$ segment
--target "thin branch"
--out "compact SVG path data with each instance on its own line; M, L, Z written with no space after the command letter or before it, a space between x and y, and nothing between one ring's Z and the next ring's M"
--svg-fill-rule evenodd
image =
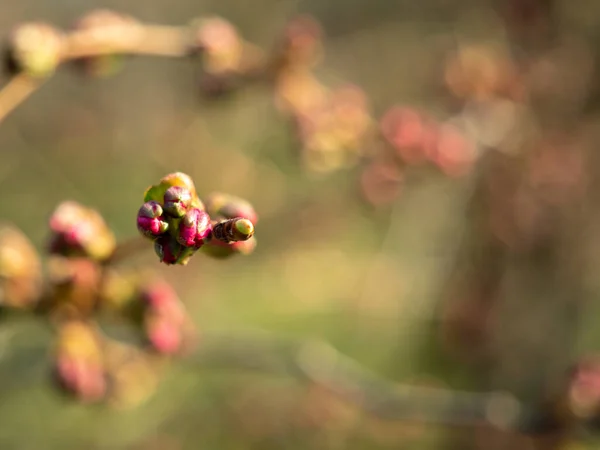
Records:
M11 112L31 95L43 84L44 80L40 80L34 79L23 74L20 74L13 77L0 91L0 122Z

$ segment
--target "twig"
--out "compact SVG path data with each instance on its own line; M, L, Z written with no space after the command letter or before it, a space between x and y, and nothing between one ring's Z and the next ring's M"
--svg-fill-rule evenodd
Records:
M0 122L20 104L23 102L41 86L44 80L37 80L27 76L24 74L20 74L13 77L0 91Z

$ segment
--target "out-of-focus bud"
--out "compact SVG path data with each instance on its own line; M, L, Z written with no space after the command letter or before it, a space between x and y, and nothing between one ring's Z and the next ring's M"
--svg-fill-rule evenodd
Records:
M598 417L600 413L600 359L596 358L589 358L580 362L573 368L568 389L568 406L571 412L578 418L587 420Z
M306 115L325 102L328 94L327 88L314 76L312 72L306 69L294 69L281 71L277 76L275 83L275 101L276 107L282 112L294 116L302 114Z
M365 149L365 141L371 124L371 120L364 92L355 86L343 86L330 92L325 101L313 109L297 116L297 133L302 146L304 163L310 171L327 172L354 165Z
M190 191L183 187L179 186L173 186L168 188L164 196L164 209L166 213L173 217L178 218L184 216L191 204L192 200L192 195Z
M161 262L168 265L172 265L176 264L181 265L186 265L189 261L196 249L191 247L185 247L180 244L173 237L166 235L158 238L155 242L154 250Z
M461 131L452 125L448 124L443 124L435 130L435 136L432 148L432 152L428 155L432 162L445 174L451 177L459 177L468 173L475 162L477 155L475 144L470 141Z
M162 316L166 316L178 323L182 323L185 316L185 310L176 292L170 284L163 280L155 280L144 284L140 292L140 297L144 306Z
M94 261L83 258L67 258L53 256L48 264L49 280L51 285L50 306L51 313L59 320L81 318L91 314L96 305L101 278L100 267Z
M138 36L141 31L141 25L132 17L109 10L101 9L91 11L80 19L74 27L78 38L90 46L108 52L114 48L114 52L91 57L83 57L77 60L88 74L101 77L113 75L121 69L123 64L123 55L116 54L124 43L131 42L132 36Z
M245 241L251 238L254 233L254 228L253 224L250 220L243 218L236 218L232 219L228 219L217 223L213 226L212 234L213 238L227 243Z
M185 247L191 247L197 249L201 247L210 236L211 234L212 227L209 215L204 211L194 208L187 212L183 217L179 225L179 229L178 242Z
M308 67L312 66L318 62L322 56L323 50L322 40L323 36L323 31L320 24L311 16L303 15L294 18L288 22L284 30L277 54L276 63L276 69L288 68L291 66L301 66Z
M244 218L249 220L254 225L258 222L258 217L255 210L250 202L239 197L218 192L214 192L205 198L206 209L209 215L214 218L221 217L228 219L239 218Z
M30 241L17 228L5 223L0 223L0 305L13 308L27 308L35 305L40 298L42 286L41 264L39 256Z
M176 322L155 314L151 314L147 317L145 326L148 339L152 347L159 353L169 355L175 354L179 352L183 343L182 331Z
M514 93L520 93L515 87L517 83L517 70L505 51L491 46L470 44L461 46L452 54L448 57L445 68L444 79L447 87L454 96L461 99L487 100L494 97L503 96L510 96Z
M113 341L108 341L105 346L105 354L107 378L110 382L110 389L107 396L107 400L111 406L119 408L132 408L138 406L150 397L155 391L158 385L161 366L161 361L147 352L132 346Z
M100 287L99 298L100 306L103 310L122 313L132 304L135 298L136 290L136 286L138 279L137 274L119 271L105 267Z
M97 211L85 207L73 201L67 201L58 205L50 219L51 236L50 245L50 253L71 257L83 256L102 261L109 257L114 251L116 244L115 237Z
M148 201L141 206L138 212L137 219L137 227L141 234L145 236L153 239L163 234L168 230L169 226L168 222L164 220L163 213L163 207L158 202L152 201Z
M423 144L430 127L429 122L417 111L411 108L401 107L393 107L386 112L381 119L380 124L381 132L384 137L394 148L400 157L408 164L416 164L424 162L426 159L425 149Z
M255 250L257 242L255 237L253 235L250 239L243 241L227 243L216 239L212 239L201 248L202 252L211 257L217 259L224 259L232 256L236 254L249 255Z
M207 17L195 21L192 26L195 31L193 41L193 49L202 52L204 68L205 72L213 74L220 73L234 72L238 70L242 59L244 44L235 27L228 21L220 17Z
M59 328L56 351L56 373L59 381L64 388L85 402L95 402L102 399L106 393L107 387L103 364L103 360L100 335L90 325L80 322L73 321L64 324Z
M398 166L392 162L382 161L374 161L367 166L363 171L360 178L360 183L361 193L364 199L371 205L377 207L391 204L398 198L401 192L404 178L401 170Z
M29 76L37 78L44 78L53 74L60 63L63 55L64 47L64 37L62 33L51 25L41 22L33 22L19 25L14 29L9 38L7 53L7 67L10 72L22 72Z

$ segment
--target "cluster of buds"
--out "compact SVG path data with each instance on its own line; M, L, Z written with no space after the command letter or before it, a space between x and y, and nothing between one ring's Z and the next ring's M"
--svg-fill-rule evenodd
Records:
M215 248L224 247L227 252L249 253L254 245L254 241L250 244L240 244L253 239L256 216L253 209L245 201L231 197L220 197L216 193L208 199L208 208L198 197L193 181L188 175L179 172L166 175L159 183L148 188L144 196L144 204L140 207L137 217L137 227L141 234L154 242L154 248L161 262L170 265L174 264L185 265L198 250L206 247L208 255L215 255ZM221 203L223 198L226 198L225 204Z
M361 175L360 186L363 198L372 206L383 206L391 203L401 194L404 178L404 171L413 166L421 166L429 164L435 167L445 175L454 178L468 174L478 157L477 146L461 128L449 121L441 123L413 108L396 106L386 111L379 122L379 131L384 145L375 149L373 158L369 160Z
M402 162L407 165L421 164L428 162L432 164L448 176L461 176L468 172L475 161L477 156L475 144L468 139L465 133L450 122L440 123L412 108L398 107L392 107L383 116L380 123L382 135Z
M300 16L288 23L274 58L273 64L276 104L282 112L291 118L301 145L301 159L308 171L329 172L354 165L362 155L373 124L366 95L358 86L343 86L336 88L329 88L319 81L312 69L323 54L321 26L311 17Z

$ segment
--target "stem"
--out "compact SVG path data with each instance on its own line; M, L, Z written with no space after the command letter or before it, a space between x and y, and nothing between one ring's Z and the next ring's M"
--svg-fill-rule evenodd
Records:
M34 79L23 74L20 74L13 77L0 91L0 122L20 104L23 102L41 86L44 80L40 80Z

